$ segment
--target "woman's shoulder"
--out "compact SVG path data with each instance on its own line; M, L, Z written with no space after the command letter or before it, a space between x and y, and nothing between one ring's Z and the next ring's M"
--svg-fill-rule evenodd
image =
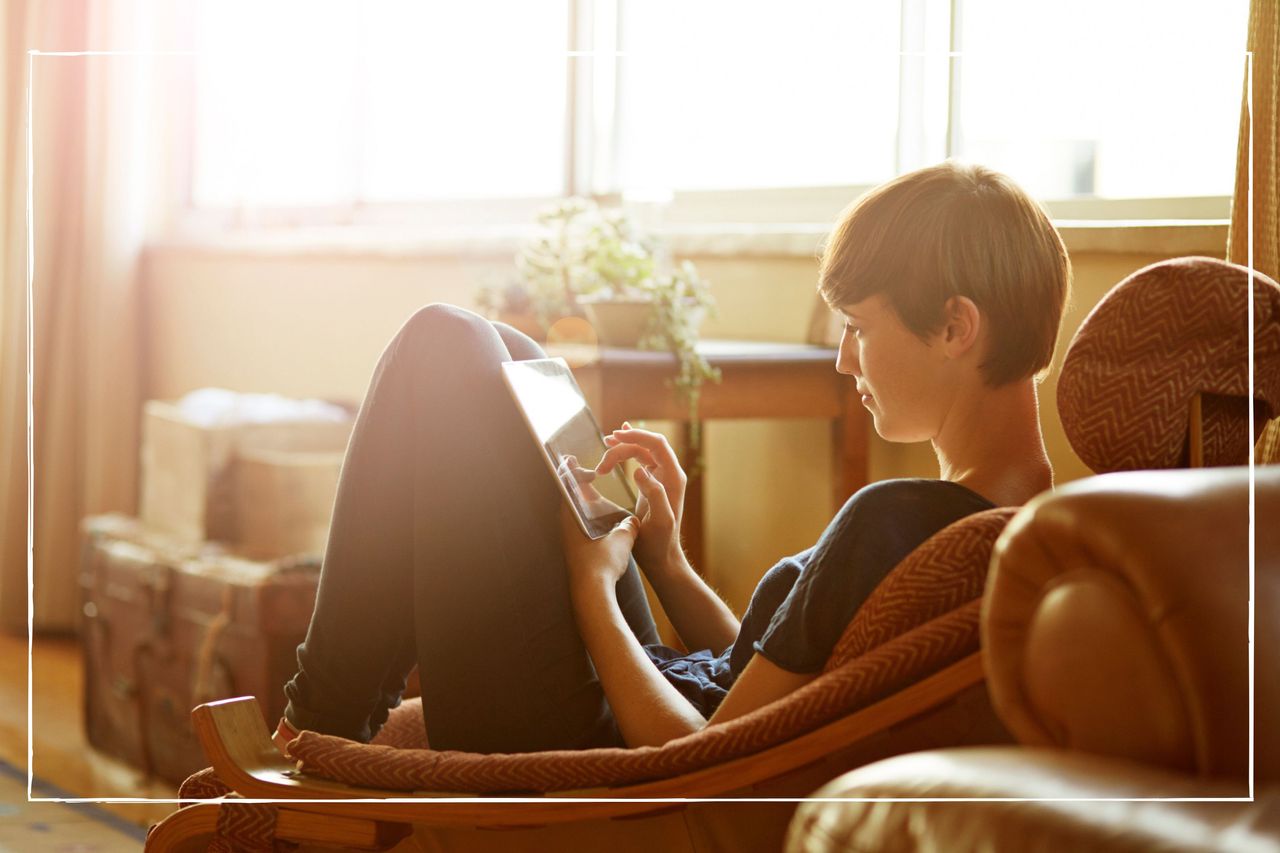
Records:
M838 515L844 517L845 523L858 523L862 521L879 526L889 519L898 519L909 525L912 519L923 524L931 524L933 520L954 520L959 517L990 509L997 506L973 490L947 480L901 478L871 483L856 491Z
M955 482L932 479L903 478L880 481L865 486L851 497L833 519L823 537L827 547L849 548L865 555L875 553L885 555L890 567L930 536L961 518L993 508L994 504L979 494Z
M995 505L983 496L958 483L937 479L915 478L897 478L874 482L858 490L849 500L847 507L851 509L879 512L895 508L918 508L924 505L937 505L961 507L974 507L974 511L991 508Z

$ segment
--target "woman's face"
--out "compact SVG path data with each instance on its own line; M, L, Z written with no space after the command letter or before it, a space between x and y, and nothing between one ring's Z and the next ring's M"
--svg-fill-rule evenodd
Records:
M877 433L887 441L910 442L929 440L937 435L954 390L953 383L948 381L948 361L939 342L940 335L923 340L907 328L886 298L878 294L839 309L846 321L836 364L837 371L854 378L863 403L871 413Z

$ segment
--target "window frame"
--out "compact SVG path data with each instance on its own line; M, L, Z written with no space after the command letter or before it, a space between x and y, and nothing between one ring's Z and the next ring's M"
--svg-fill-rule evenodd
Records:
M194 205L196 130L192 122L177 147L180 212L172 232L178 236L261 230L357 229L371 232L402 230L508 229L530 225L538 211L561 198L577 195L608 204L646 209L659 229L687 230L718 225L774 226L830 224L849 202L872 185L849 185L709 190L675 190L660 198L638 196L621 191L615 180L619 146L619 80L616 65L621 43L621 0L568 0L567 62L564 143L564 177L562 196L466 198L397 202L354 202L346 204L238 207ZM963 0L900 0L902 17L896 174L951 155L959 139L954 120L963 91L957 56ZM1041 200L1055 221L1113 222L1219 223L1230 219L1231 195L1121 198L1077 197ZM944 151L929 151L918 133L903 133L905 123L919 126L924 108L925 52L938 50L936 21L931 35L927 35L926 9L946 8L949 61L946 65L947 116ZM183 83L194 95L195 74ZM590 55L590 64L577 59Z

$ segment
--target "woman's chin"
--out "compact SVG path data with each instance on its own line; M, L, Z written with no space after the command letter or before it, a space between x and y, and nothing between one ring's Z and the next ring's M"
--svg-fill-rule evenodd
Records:
M931 439L927 432L916 429L912 429L901 424L896 424L891 420L884 417L882 413L872 410L873 427L880 438L888 442L909 444L922 442Z
M894 437L893 432L878 413L872 412L871 414L873 427L881 439L891 442L896 442L899 440Z

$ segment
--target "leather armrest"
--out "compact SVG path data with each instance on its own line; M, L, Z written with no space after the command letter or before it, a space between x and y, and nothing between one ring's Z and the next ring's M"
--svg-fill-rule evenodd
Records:
M834 853L838 851L1018 851L1245 850L1274 851L1280 848L1280 787L1260 791L1255 802L1083 802L1069 798L1247 797L1247 789L1228 783L1203 781L1119 759L1023 747L975 747L922 752L888 759L847 773L820 789L799 808L789 830L787 850L793 853ZM895 802L882 799L862 802L818 802L822 798L1053 798L1048 802Z
M1116 756L1207 777L1247 778L1249 752L1249 487L1248 468L1111 474L1078 481L1032 502L1009 525L994 551L982 617L984 660L995 710L1020 742ZM1280 712L1280 679L1265 667L1280 643L1280 503L1280 468L1257 469L1257 749L1259 782L1275 779L1277 756L1274 727L1260 723Z

